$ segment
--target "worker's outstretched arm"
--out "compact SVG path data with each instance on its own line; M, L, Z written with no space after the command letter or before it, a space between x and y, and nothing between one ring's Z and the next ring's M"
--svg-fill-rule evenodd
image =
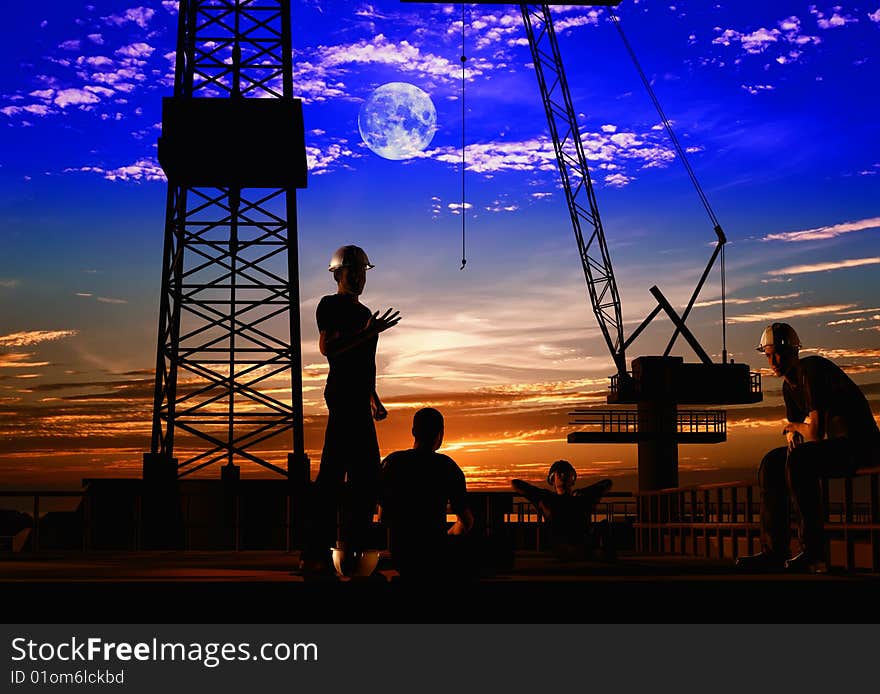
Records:
M518 479L513 479L511 483L514 489L536 506L539 506L541 502L550 492L522 480Z
M375 312L362 329L353 333L344 335L339 331L321 331L319 338L319 348L323 356L334 357L355 347L396 325L401 320L400 313L390 308L380 317L379 310Z

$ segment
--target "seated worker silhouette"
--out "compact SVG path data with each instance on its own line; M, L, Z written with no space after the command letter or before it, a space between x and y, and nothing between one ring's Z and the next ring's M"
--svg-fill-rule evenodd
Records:
M800 339L792 327L785 323L773 323L763 331L758 350L765 354L774 375L783 378L782 390L788 423L783 430L788 445L773 449L763 457L758 473L762 505L761 516L761 553L737 559L737 566L742 569L771 571L782 570L818 573L827 571L827 566L821 486L821 477L850 476L860 466L876 464L880 450L880 432L865 397L857 385L834 363L820 356L799 357ZM788 560L790 542L790 497L800 515L800 553Z
M465 475L453 459L437 452L443 442L444 422L442 414L434 408L422 408L414 414L412 429L414 440L413 449L390 453L383 462L380 492L381 518L389 530L392 562L402 578L430 579L443 578L467 578L472 572L473 567L469 558L470 544L464 537L473 529L474 517L468 506ZM447 522L447 505L456 516L456 520L450 528Z
M543 489L519 479L512 480L512 485L515 490L534 504L544 517L553 550L557 557L564 559L584 558L590 555L593 549L600 547L607 558L614 557L614 549L610 534L610 526L605 521L595 527L591 525L591 517L601 498L612 486L611 480L606 479L584 488L574 489L577 473L573 466L566 460L557 460L550 467L547 477L547 483L554 491Z

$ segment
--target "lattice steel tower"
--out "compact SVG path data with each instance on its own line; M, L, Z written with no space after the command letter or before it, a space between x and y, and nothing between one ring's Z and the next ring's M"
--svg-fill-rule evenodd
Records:
M222 462L224 477L238 478L238 462L247 460L286 476L288 471L264 458L267 447L289 451L288 466L305 459L303 435L296 203L296 188L305 188L307 172L301 102L293 97L290 0L180 0L174 95L163 100L163 126L158 155L168 181L151 450L144 458L144 479L173 479ZM291 402L279 398L290 387ZM184 459L175 459L175 444Z

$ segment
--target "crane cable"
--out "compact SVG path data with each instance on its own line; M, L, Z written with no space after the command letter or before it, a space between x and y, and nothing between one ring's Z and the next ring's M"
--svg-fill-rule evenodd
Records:
M622 29L619 19L613 9L609 9L609 14L640 77L657 111L679 157L683 164L713 225L721 246L720 254L721 270L722 343L722 354L726 356L726 292L724 243L726 243L726 237L718 220L706 196L666 115L645 73L636 57L633 49Z
M466 72L465 67L467 59L465 52L465 17L466 5L462 2L461 51L461 172L461 222L462 248L461 271L465 268L467 262L466 257L466 204L465 185L466 177L465 173L466 161L465 126L465 92Z

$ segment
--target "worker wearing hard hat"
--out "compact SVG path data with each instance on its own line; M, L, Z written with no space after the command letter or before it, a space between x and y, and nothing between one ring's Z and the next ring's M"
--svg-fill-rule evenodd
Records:
M385 419L388 414L376 391L376 371L375 358L379 333L396 325L400 319L399 311L372 312L358 300L365 287L367 270L374 267L362 248L352 245L339 247L332 257L329 266L337 285L337 293L321 298L316 311L320 352L328 358L329 370L324 395L329 412L319 472L316 479L312 523L303 559L303 569L319 571L329 567L330 550L337 538L337 511L342 500L343 482L347 479L349 487L343 514L343 540L354 553L367 547L369 529L376 504L380 471L380 455L374 422Z
M821 356L798 357L802 343L793 328L785 323L773 323L764 330L758 348L767 358L773 375L783 378L783 395L788 423L783 430L788 445L770 451L763 459L758 474L762 500L761 523L761 553L738 559L737 566L745 569L805 571L814 573L827 571L827 561L821 487L821 478L851 475L858 467L871 464L880 452L880 433L866 398L856 384L835 364ZM789 493L800 516L800 552L789 560Z
M597 549L601 549L606 558L615 557L615 551L610 527L607 522L593 525L592 517L603 495L610 490L613 481L604 479L586 487L575 489L574 485L577 479L577 472L568 460L556 460L549 468L546 481L553 491L538 487L520 479L513 479L511 483L514 489L532 503L542 515L549 532L549 541L554 554L561 559L582 559L589 556Z

